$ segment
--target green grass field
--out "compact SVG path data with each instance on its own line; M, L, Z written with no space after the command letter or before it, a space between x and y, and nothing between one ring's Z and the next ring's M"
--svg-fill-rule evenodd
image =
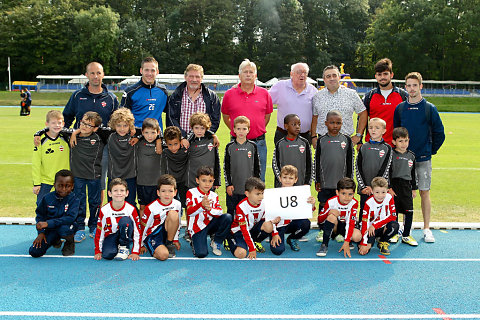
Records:
M432 213L432 221L453 222L480 222L480 185L478 181L480 177L480 138L475 129L480 121L480 114L471 114L445 113L441 115L443 120L447 137L445 143L433 160ZM7 217L34 217L35 197L32 192L31 171L32 141L34 132L43 127L45 122L44 117L49 108L33 108L31 117L19 117L19 108L0 108L0 134L1 138L0 143L0 167L2 174L0 178L0 216ZM273 135L276 125L276 113L274 113L267 130L270 134L267 137L268 146L267 179L267 187L273 187L273 173L271 167L273 148ZM229 139L229 132L223 123L217 133L221 142L220 153L222 162L224 148ZM415 210L414 221L422 221L419 196L415 201ZM225 189L223 185L218 191L222 205L225 205Z

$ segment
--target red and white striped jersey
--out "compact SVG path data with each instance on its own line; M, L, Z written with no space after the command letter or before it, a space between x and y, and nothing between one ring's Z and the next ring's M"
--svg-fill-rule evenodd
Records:
M142 244L146 237L156 230L160 226L164 224L169 212L172 211L181 212L181 204L178 200L174 199L168 204L163 204L157 197L157 199L145 207L143 215L141 221L141 233L142 235L141 240ZM174 241L178 241L178 236L180 228L180 220L179 223L179 227L176 234L175 233ZM181 215L179 213L179 220L181 219Z
M362 240L361 245L367 245L368 235L368 228L373 225L377 229L384 227L388 222L396 220L396 212L394 200L392 196L387 192L385 199L381 202L376 201L374 196L370 196L366 202L363 211L361 226Z
M132 254L139 254L140 246L140 235L139 220L136 208L127 202L125 200L123 207L117 210L113 208L111 202L108 203L100 209L97 226L97 230L94 241L95 243L95 254L101 253L104 239L110 235L116 233L118 230L118 223L122 217L130 217L134 223L133 234L133 241Z
M357 200L353 199L347 204L342 204L340 201L338 196L334 196L327 201L324 207L319 214L318 222L322 222L325 221L329 214L330 210L338 210L340 214L338 220L346 223L346 232L344 236L346 241L350 242L356 222L357 218L358 207L359 205Z
M198 187L189 190L186 195L187 215L187 225L188 231L191 237L205 228L210 222L213 218L219 216L223 214L222 209L220 205L218 195L214 192L210 191L207 193L202 192ZM202 206L202 201L205 196L207 196L210 202L211 207L211 211L206 211Z
M241 231L250 252L252 252L256 250L253 240L249 231L253 228L255 224L264 219L265 207L263 201L257 206L252 205L248 200L248 198L245 198L237 205L234 219L231 226L231 232L234 233Z

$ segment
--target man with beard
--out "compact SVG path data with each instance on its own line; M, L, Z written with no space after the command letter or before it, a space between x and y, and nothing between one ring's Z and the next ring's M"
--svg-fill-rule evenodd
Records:
M364 97L363 101L370 119L375 118L381 118L387 123L386 132L383 136L383 140L392 146L393 117L396 106L407 99L408 94L405 90L395 86L392 81L394 74L392 70L392 64L391 60L387 58L383 58L375 64L375 78L378 84L377 87L368 92ZM365 141L369 141L369 135L367 130Z
M220 110L221 106L220 101L216 93L205 86L202 82L204 74L203 66L195 64L189 64L184 73L185 82L181 83L170 97L168 103L167 120L167 126L175 126L181 129L182 137L181 145L188 149L187 135L190 131L189 119L193 113L200 112L205 113L209 115L211 122L211 130L214 134L217 130L220 122Z

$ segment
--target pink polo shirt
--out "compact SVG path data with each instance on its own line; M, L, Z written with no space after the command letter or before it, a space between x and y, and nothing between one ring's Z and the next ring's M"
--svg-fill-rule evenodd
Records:
M254 139L266 133L265 120L265 116L273 112L273 105L271 97L267 90L255 85L252 93L248 94L241 89L241 83L227 90L223 98L221 109L222 113L230 116L230 124L232 129L230 133L234 137L233 128L234 119L239 116L246 116L250 121L250 131L246 138L250 139Z

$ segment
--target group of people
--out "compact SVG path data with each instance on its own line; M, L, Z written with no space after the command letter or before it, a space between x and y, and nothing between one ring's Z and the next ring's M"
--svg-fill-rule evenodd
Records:
M182 212L186 213L187 226L184 239L190 242L193 254L201 259L209 254L209 245L214 255L222 255L222 247L238 258L255 258L257 252L265 252L262 241L269 238L271 252L279 256L285 249L285 241L295 252L310 229L310 219L287 220L279 217L266 222L263 198L267 156L266 129L275 103L278 111L272 166L276 188L315 184L319 204L317 241L322 243L316 255L326 256L330 239L344 242L341 248L348 257L355 241L361 255L368 254L377 237L381 254L390 254L388 242L398 242L401 233L402 242L418 245L410 233L413 216L413 200L416 188L420 190L424 220L424 241L435 242L429 227L430 211L431 156L436 153L445 139L443 126L437 110L421 96L422 77L414 71L406 76L406 91L393 85L392 62L384 58L374 66L378 87L367 94L362 101L355 91L340 85L340 72L336 66L327 66L322 73L326 88L319 91L307 82L309 68L304 62L291 65L290 79L280 81L269 90L256 86L257 69L254 63L246 59L239 66L239 83L227 91L222 100L202 83L203 67L195 64L188 65L184 73L185 81L169 96L164 86L155 82L159 63L150 56L142 61L140 72L142 76L138 83L126 89L120 102L103 84L103 67L95 61L87 65L86 74L89 81L84 88L73 93L63 112L52 110L46 115L46 128L36 132L33 158L33 192L37 194L36 225L38 235L29 250L33 257L42 256L50 246L63 246L63 255L74 255L75 243L87 239L86 225L95 244L95 259L137 259L147 251L160 261L173 257L180 248L179 235ZM221 168L218 151L219 141L216 134L221 118L230 130L231 140L226 146L223 167L227 205L225 214L215 191L221 184ZM103 192L108 184L108 203L102 207ZM405 215L403 229L398 223L397 212ZM90 216L86 223L87 190ZM308 202L315 211L315 198L309 197ZM167 114L165 131L162 122L163 111ZM353 118L354 111L359 116L355 129ZM354 197L356 190L360 195L360 205Z

